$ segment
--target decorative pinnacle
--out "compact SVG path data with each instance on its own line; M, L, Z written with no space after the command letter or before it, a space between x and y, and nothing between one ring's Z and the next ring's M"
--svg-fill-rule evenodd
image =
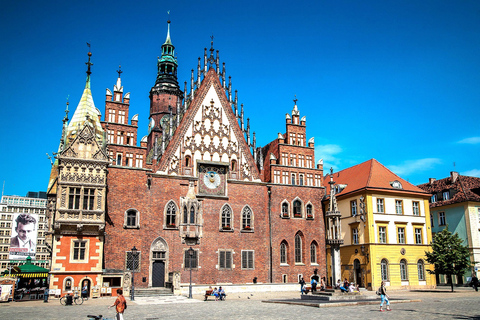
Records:
M209 38L211 38L211 47L209 51L210 51L210 56L208 60L208 61L210 65L209 67L211 67L214 63L215 65L214 53L215 49L214 51L213 42L214 37L213 35Z
M65 112L65 116L64 120L65 122L68 121L68 117L69 109L68 110L69 104L69 94L67 97L66 108Z
M121 65L119 65L119 70L117 70L118 75L119 79L121 77L121 73L123 73L123 71L121 71Z
M296 106L298 99L297 100L296 95L294 97L296 98L292 101L295 103Z
M87 46L89 47L88 57L88 62L86 62L86 64L88 67L87 71L87 75L89 75L90 77L91 71L91 66L94 64L90 61L92 54L90 50L91 46L90 43L87 42Z

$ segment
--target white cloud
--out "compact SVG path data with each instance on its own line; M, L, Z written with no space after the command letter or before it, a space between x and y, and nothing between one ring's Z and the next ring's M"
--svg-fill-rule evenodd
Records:
M323 159L324 163L324 167L327 172L329 168L333 166L334 170L338 169L340 160L341 159L336 156L339 154L343 151L341 147L338 145L332 144L329 144L325 145L319 145L315 146L315 150L316 162L321 159Z
M458 143L465 144L480 144L480 137L469 137L471 138L466 138L459 141L458 142Z
M480 169L474 169L460 173L463 175L467 176L480 177Z
M386 166L396 174L400 176L428 170L432 169L436 165L441 164L441 160L437 158L423 158L425 159L409 160L405 160L402 164L396 165L392 165Z

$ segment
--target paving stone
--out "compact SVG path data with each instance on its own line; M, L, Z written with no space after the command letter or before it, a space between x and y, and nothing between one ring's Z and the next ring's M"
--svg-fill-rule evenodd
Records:
M296 319L300 317L304 319L337 319L348 317L358 319L406 319L410 320L421 319L480 319L479 293L472 290L458 289L453 293L446 291L422 292L396 291L389 292L392 299L392 312L379 312L380 299L376 304L368 305L339 305L335 307L323 308L301 305L270 303L265 303L261 300L288 300L297 299L301 301L299 292L252 294L243 293L229 295L226 301L208 301L204 302L201 296L194 296L195 300L183 297L150 299L137 298L135 302L128 301L128 307L124 316L126 320L187 319ZM49 304L40 301L30 302L0 303L0 319L4 320L61 319L81 319L86 320L88 314L101 314L109 318L113 318L115 314L114 309L107 310L108 305L113 304L114 298L104 298L100 299L90 299L80 306L61 306L58 300L50 300ZM395 303L402 300L421 300L421 302Z

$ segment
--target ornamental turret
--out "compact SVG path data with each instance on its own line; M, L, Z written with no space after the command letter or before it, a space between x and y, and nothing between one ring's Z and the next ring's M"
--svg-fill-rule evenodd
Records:
M165 42L161 47L162 53L157 62L157 75L155 83L150 92L150 112L149 131L147 143L147 161L150 162L162 153L157 150L152 150L160 146L168 144L168 141L164 141L165 137L171 137L170 132L174 132L176 128L176 124L180 122L176 117L180 116L178 107L182 105L183 95L177 80L177 72L178 66L175 54L175 48L172 43L170 35L170 20L168 23L167 36ZM171 124L175 125L175 128L171 128ZM162 132L166 130L166 135Z

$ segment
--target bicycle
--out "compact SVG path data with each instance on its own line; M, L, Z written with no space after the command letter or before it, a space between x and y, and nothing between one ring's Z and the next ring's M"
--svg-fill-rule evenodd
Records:
M84 300L84 298L80 296L76 293L75 294L72 298L72 303L70 304L73 304L73 301L76 305L80 305L83 304ZM60 298L60 303L65 306L66 305L67 305L68 294Z

